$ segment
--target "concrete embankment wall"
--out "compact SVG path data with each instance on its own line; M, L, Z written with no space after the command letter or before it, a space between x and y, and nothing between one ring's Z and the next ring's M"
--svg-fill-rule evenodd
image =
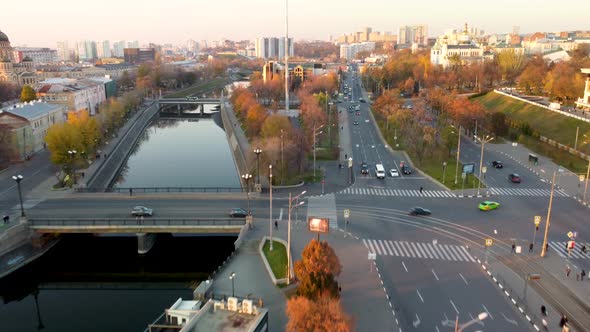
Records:
M252 167L252 157L248 158L249 152L252 151L243 131L239 124L231 107L226 107L225 103L226 99L222 99L221 110L220 110L222 122L238 173L243 188L246 185L241 177L242 174L251 173Z
M150 106L143 110L141 114L135 118L134 122L125 133L121 133L123 136L119 141L117 145L111 153L103 162L96 171L88 180L86 186L93 188L108 188L116 178L123 164L131 152L133 147L145 129L152 121L158 113L159 107L158 103L154 101Z
M31 241L32 232L28 229L24 223L22 223L8 229L0 235L0 256L26 243Z

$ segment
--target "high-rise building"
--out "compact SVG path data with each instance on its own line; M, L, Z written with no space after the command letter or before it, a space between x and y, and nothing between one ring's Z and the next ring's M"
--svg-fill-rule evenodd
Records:
M340 58L348 60L353 60L359 52L363 51L372 52L375 48L375 42L361 42L363 43L344 44L340 46Z
M26 47L14 47L14 57L15 63L21 63L25 58L29 58L33 61L34 65L47 64L54 63L58 61L57 51L53 49L46 48Z
M57 43L57 55L59 60L62 61L71 61L69 45L68 46L68 41L60 41L58 42Z
M99 42L97 44L97 57L100 58L110 58L111 56L110 43L108 40L103 40L105 41Z
M133 41L131 41L127 43L127 48L139 48L139 41L135 40Z
M119 41L113 43L113 49L112 56L115 57L123 58L124 56L125 41Z
M267 37L256 38L255 45L256 53L256 57L266 59L271 58L275 58L282 59L285 55L285 38ZM288 47L289 52L289 56L294 56L294 43L293 38L289 38Z
M428 29L427 25L413 25L411 26L402 26L399 28L398 39L398 44L409 45L414 43L425 46L428 44Z
M136 64L155 61L156 55L156 48L124 48L124 54L125 62L133 64Z

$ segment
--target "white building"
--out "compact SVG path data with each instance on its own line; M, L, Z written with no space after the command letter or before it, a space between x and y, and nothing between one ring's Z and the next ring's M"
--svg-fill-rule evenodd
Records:
M124 56L125 43L125 41L118 41L113 44L113 49L112 56L115 57L123 58Z
M483 62L485 58L484 47L475 40L469 31L467 24L465 24L465 28L461 34L457 34L454 30L448 31L445 35L438 37L436 42L431 51L431 63L437 65L441 65L446 68L454 61L459 61L460 63L479 62Z
M285 54L285 38L267 37L262 37L255 40L256 57L266 59L272 58L273 59L280 59L284 58ZM293 38L289 38L289 55L290 57L294 56L294 42Z
M576 101L576 106L583 109L590 110L590 68L582 68L581 70L582 74L586 76L584 93L583 98L579 98L577 102Z
M345 45L347 44L340 45L340 58L345 59L349 61L355 59L356 55L360 52L364 51L371 52L375 49L375 42L363 42L361 43L356 43Z
M72 60L70 56L70 51L68 41L61 41L57 42L57 55L59 60L62 61L68 62Z
M44 101L49 103L65 105L69 112L74 112L87 111L91 115L95 115L99 105L106 100L106 92L104 84L92 80L84 79L56 78L51 78L39 83L37 90L37 96Z
M27 47L15 47L13 53L14 51L14 57L15 63L19 63L23 61L23 59L27 57L31 59L34 65L56 63L58 60L57 50L47 48Z

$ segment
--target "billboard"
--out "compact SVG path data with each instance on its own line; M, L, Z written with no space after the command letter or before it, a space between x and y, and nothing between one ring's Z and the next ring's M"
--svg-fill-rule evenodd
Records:
M462 165L464 166L463 167L462 172L466 174L473 174L475 169L475 163L466 163Z
M308 227L309 231L313 232L324 233L328 233L329 229L329 219L327 218L313 217L308 217Z

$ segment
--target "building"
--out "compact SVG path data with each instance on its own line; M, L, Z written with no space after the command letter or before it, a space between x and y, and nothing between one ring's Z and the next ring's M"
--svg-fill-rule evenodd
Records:
M46 80L52 78L66 78L79 79L93 77L103 77L108 76L113 79L118 79L122 76L124 72L131 74L137 70L137 66L126 63L111 63L107 64L97 65L92 66L70 65L46 65L37 67L36 70L37 80L40 81Z
M113 44L113 49L112 56L115 57L123 58L124 57L125 41L118 41Z
M12 134L11 142L13 147L14 155L18 160L24 160L28 157L45 148L45 138L48 128L57 123L65 122L66 118L66 107L62 105L49 104L44 102L33 101L28 103L13 105L0 111L0 123L8 126Z
M52 49L46 48L22 47L15 47L14 50L14 63L21 63L24 59L28 57L32 60L34 65L54 63L58 61L57 51Z
M68 112L73 112L77 113L81 111L86 111L91 115L95 115L100 104L106 101L106 89L104 83L86 79L53 78L40 82L37 88L37 97L48 103L65 105Z
M14 58L14 50L11 46L8 36L1 31L0 32L0 82L9 82L20 86L25 85L34 85L36 82L35 69L33 61L31 58L25 56L20 63L15 63Z
M127 48L139 48L139 43L136 39L135 41L131 41L127 43Z
M411 26L400 26L397 40L398 38L398 44L406 45L410 45L415 43L421 46L428 46L428 29L427 25L413 25Z
M124 51L124 56L125 62L132 64L139 64L149 62L154 62L156 57L156 52L155 48L126 48L122 51Z
M72 61L71 53L69 47L69 45L67 41L60 41L58 42L57 43L57 52L58 60L61 61L68 62Z
M256 57L266 59L283 59L285 56L285 38L267 37L256 38L255 45ZM294 42L293 38L289 38L289 45L288 45L290 57L294 56Z
M97 56L99 59L106 58L110 58L111 56L110 41L106 40L103 41L98 43L97 46Z
M326 64L315 62L289 62L289 77L291 82L296 82L294 81L303 82L310 76L323 75L327 73ZM272 80L277 76L284 77L285 64L275 61L267 61L263 67L262 75L264 83L265 82Z
M455 63L458 64L462 64L476 62L482 62L486 59L493 57L490 53L485 52L483 45L479 44L469 31L467 23L465 26L463 32L459 34L453 30L438 38L431 50L431 63L437 65L441 65L446 68Z
M372 52L375 48L375 42L364 42L360 43L346 44L340 45L340 58L349 61L355 59L357 54L364 51L368 52Z
M581 70L582 74L586 76L584 93L583 98L579 98L577 102L575 103L578 108L581 108L586 110L590 110L590 68L582 68Z

